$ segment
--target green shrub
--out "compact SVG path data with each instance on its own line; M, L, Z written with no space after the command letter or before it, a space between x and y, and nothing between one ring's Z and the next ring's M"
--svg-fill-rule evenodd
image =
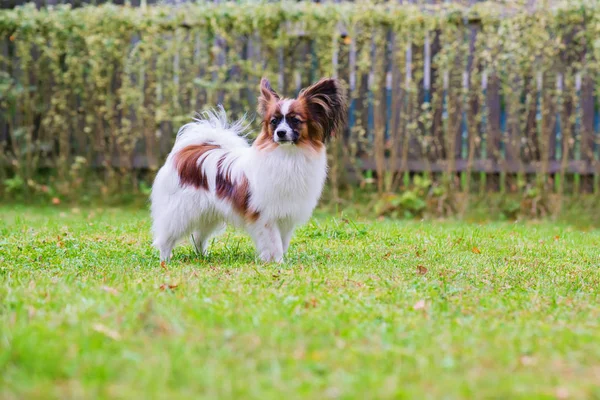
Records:
M255 109L259 77L268 76L278 90L290 96L318 77L336 75L346 81L352 102L353 126L330 147L331 183L335 192L357 180L365 185L363 170L375 170L379 193L398 193L402 177L413 160L425 163L418 171L433 171L431 187L444 187L444 201L454 201L454 193L475 191L471 178L482 159L508 172L534 165L539 177L550 177L551 166L559 163L557 182L566 182L565 176L575 171L570 160L581 160L589 170L597 165L586 126L590 108L580 107L579 78L590 88L598 79L600 12L593 1L572 1L559 6L528 10L481 3L473 7L439 6L423 9L408 5L357 3L342 4L290 3L205 3L172 7L129 8L109 5L72 9L65 6L37 11L33 6L0 11L0 38L6 38L0 57L0 194L35 193L34 185L50 185L59 197L78 197L82 190L103 195L147 192L148 183L170 149L177 128L192 118L194 112L222 103L235 118ZM481 86L484 74L498 92L498 103L507 111L506 130L498 133L492 125L490 108ZM394 195L393 207L416 216L423 212L423 197L409 192ZM426 41L432 44L432 86L428 103L423 96L424 59L422 50ZM551 147L557 115L561 121L563 141L554 156ZM548 191L564 192L566 185L536 185L541 197ZM459 130L464 115L468 137L462 139ZM468 72L468 86L463 86L464 71ZM559 73L563 90L556 90ZM462 179L454 179L461 170ZM536 85L541 77L539 94Z

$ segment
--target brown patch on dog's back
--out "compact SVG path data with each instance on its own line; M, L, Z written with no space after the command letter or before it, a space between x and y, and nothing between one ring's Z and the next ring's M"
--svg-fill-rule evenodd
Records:
M234 183L231 178L230 170L223 170L223 165L225 158L221 157L217 164L216 187L216 193L219 198L229 200L236 211L242 215L247 219L251 221L255 221L259 218L260 214L257 210L250 210L250 198L251 196L248 179L243 174L239 180Z
M191 185L198 189L202 188L203 189L208 190L208 182L206 174L203 170L202 165L206 157L204 157L209 152L213 150L220 149L221 147L217 145L207 144L200 144L196 145L190 145L185 147L178 152L175 157L175 165L182 185ZM202 156L203 159L199 161Z

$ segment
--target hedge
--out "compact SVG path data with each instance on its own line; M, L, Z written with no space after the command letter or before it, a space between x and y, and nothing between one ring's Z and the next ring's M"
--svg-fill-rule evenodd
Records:
M514 174L517 191L552 194L581 189L582 181L594 191L599 169L596 145L596 85L598 78L600 11L594 1L571 1L556 6L531 9L482 2L472 7L451 6L420 7L390 3L230 3L136 8L108 5L71 9L67 6L39 10L32 6L0 11L0 113L0 191L6 195L41 193L64 196L83 190L110 193L144 190L170 149L177 128L203 109L222 103L234 118L246 113L253 117L260 76L270 77L276 89L289 96L321 76L338 76L346 82L351 98L350 128L330 147L331 187L335 190L356 183L375 183L381 194L413 184L406 174L420 172L432 177L427 196L451 198L450 193L490 188L490 184L473 177L473 171L501 178L495 190L510 190ZM571 173L579 176L576 187L565 186Z

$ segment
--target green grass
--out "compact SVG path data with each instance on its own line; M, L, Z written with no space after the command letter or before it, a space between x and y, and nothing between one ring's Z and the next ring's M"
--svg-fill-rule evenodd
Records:
M169 399L178 398L292 399L361 398L600 398L600 230L581 230L551 223L371 222L321 215L297 232L285 265L255 263L253 246L245 235L229 232L214 244L207 259L196 257L190 245L176 248L173 262L163 269L150 242L147 210L89 208L80 210L0 206L0 399L73 398Z

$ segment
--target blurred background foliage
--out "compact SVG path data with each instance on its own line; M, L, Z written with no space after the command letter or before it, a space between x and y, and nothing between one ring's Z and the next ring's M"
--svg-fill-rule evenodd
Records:
M598 198L600 170L598 147L599 117L597 97L600 15L596 1L506 2L424 4L358 1L351 3L231 2L129 6L137 4L37 7L33 4L0 10L0 197L15 200L43 199L78 202L147 196L154 175L171 148L178 126L190 121L195 112L223 104L233 119L248 114L256 131L259 122L255 112L260 77L267 76L279 92L292 97L303 87L323 76L337 76L345 82L350 100L350 125L329 147L330 169L326 203L337 207L361 203L377 216L408 217L462 215L477 204L493 209L504 217L560 215L573 201Z

